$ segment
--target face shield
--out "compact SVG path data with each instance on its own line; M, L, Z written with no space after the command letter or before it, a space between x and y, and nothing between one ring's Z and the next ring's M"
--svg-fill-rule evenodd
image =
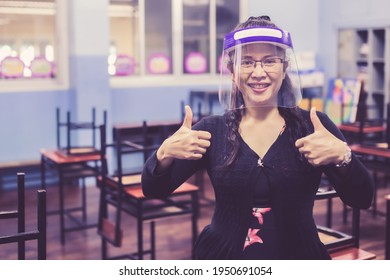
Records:
M252 107L287 107L292 108L297 106L302 99L300 87L300 83L297 65L293 50L291 38L289 33L280 29L269 27L252 27L234 31L225 36L223 49L221 71L221 81L219 91L219 100L224 109L231 110Z

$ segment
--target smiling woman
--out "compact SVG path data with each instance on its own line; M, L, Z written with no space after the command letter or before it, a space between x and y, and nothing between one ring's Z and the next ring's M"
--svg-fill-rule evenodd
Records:
M157 151L145 163L142 178L143 193L148 197L165 198L198 170L207 169L215 194L215 209L210 225L206 226L199 236L194 249L194 259L331 259L327 249L319 238L313 216L314 199L323 173L327 175L342 199L352 207L369 208L373 193L373 183L368 171L354 155L346 166L340 166L348 149L344 137L327 116L312 109L310 113L297 107L301 97L298 74L290 34L276 27L268 17L250 17L225 36L223 56L225 65L223 73L227 72L231 80L231 89L220 92L220 100L226 110L224 116L212 116L204 118L192 126L192 109L187 105L183 125L170 137L164 141Z

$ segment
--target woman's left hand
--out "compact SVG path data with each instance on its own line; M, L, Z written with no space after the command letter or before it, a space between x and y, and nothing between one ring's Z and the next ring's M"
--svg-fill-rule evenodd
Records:
M344 142L336 137L325 128L318 117L316 113L315 107L312 107L310 113L311 121L314 127L314 132L307 136L299 139L295 142L295 146L298 148L300 153L304 155L308 162L314 166L326 165L332 163L336 164L342 162L346 151L346 146Z

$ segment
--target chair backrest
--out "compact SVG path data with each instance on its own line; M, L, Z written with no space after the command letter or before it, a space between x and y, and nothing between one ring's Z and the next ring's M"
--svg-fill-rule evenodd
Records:
M61 122L60 117L60 110L58 107L56 110L56 123L57 145L58 150L64 150L68 155L75 154L82 154L95 153L97 149L96 146L96 135L98 132L99 126L96 121L96 109L92 107L92 116L90 121L86 122L71 122L71 116L70 111L67 111L66 116L66 122ZM91 144L82 146L72 144L72 132L75 132L79 130L89 130L91 133ZM61 145L61 133L64 129L66 132L66 146ZM106 127L107 121L107 113L105 110L103 113L103 118L102 122Z
M217 113L215 109L222 111L222 107L220 105L219 99L219 95L217 90L191 90L189 96L189 103L194 112L196 112L195 115L197 117L197 121L206 116L213 115L211 114ZM216 104L217 108L214 107Z
M189 96L189 104L191 107L194 113L194 117L196 117L198 121L205 115L206 115L206 112L202 112L204 111L206 106L205 101L206 95L205 91L199 90L191 90ZM184 118L184 110L183 113L182 118Z
M359 248L360 234L360 209L356 208L352 208L352 220L351 231L348 233L335 230L330 226L328 221L326 226L318 225L317 224L318 232L323 235L329 237L329 241L324 243L328 250L331 251L336 250L340 248L347 247L352 247ZM337 193L334 189L328 187L320 188L316 195L316 200L328 200L328 205L326 206L331 207L330 201L335 198L339 197ZM328 215L330 210L328 207Z
M18 187L18 201L17 210L11 211L4 211L0 212L0 219L17 219L18 226L17 233L5 236L0 236L0 244L18 243L18 259L22 260L26 258L25 253L25 241L30 240L37 240L38 245L37 254L39 259L46 259L46 190L38 190L37 223L37 230L33 231L26 231L25 228L25 173L17 173Z

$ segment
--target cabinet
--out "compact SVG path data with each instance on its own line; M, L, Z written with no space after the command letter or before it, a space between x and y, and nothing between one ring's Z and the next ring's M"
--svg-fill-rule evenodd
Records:
M374 27L370 28L351 28L339 29L338 38L338 76L342 78L358 78L364 82L364 89L367 94L367 105L378 108L375 110L369 110L369 117L378 118L385 117L387 113L385 104L387 104L390 100L390 27Z

